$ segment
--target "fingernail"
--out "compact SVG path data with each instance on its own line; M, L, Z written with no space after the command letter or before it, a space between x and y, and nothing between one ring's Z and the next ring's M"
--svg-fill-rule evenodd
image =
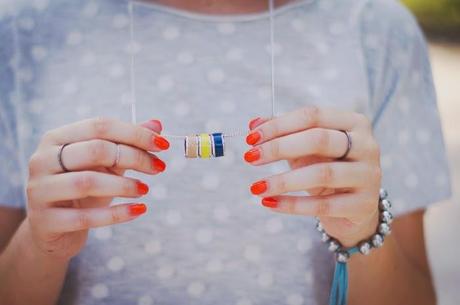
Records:
M137 216L142 214L146 212L147 208L145 204L132 204L128 206L129 212L131 216Z
M244 156L245 161L249 162L250 163L256 161L260 159L260 149L258 148L253 148L245 153Z
M159 131L162 131L163 129L163 127L161 121L154 119L150 120L150 122L151 124L156 126Z
M140 182L142 181L137 181L136 184L137 188L137 192L142 195L144 195L148 193L149 192L149 188L147 184Z
M164 150L168 149L170 145L168 141L163 137L159 136L155 136L154 139L154 144L159 148L162 150Z
M159 172L163 172L165 170L166 166L166 164L161 160L157 158L153 158L152 161L152 165L153 169Z
M252 194L257 195L264 193L267 189L267 182L265 181L259 181L251 185L250 189L252 193Z
M257 127L259 122L261 119L262 118L258 117L253 119L249 122L249 129L251 130Z
M251 132L246 138L246 140L247 144L252 145L256 144L259 141L261 137L261 135L259 131L255 131L257 132Z
M275 198L271 197L267 197L262 199L262 205L269 208L277 208L278 206L278 202Z

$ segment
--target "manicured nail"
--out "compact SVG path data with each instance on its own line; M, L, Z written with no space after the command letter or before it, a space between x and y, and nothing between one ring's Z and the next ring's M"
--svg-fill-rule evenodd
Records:
M147 209L146 205L144 204L132 204L128 206L129 212L131 216L137 216L145 213Z
M149 121L151 124L156 126L159 131L162 131L163 129L163 127L161 121L154 119L153 119Z
M163 137L159 136L155 136L154 139L154 144L159 148L162 150L164 150L168 149L170 145L168 141Z
M262 118L258 117L253 119L249 122L249 129L252 130L258 126L258 124L261 119Z
M247 151L244 155L245 162L246 161L250 163L256 161L260 159L260 149L258 148L252 148L251 150Z
M144 195L148 193L149 192L149 188L147 184L140 182L142 181L137 181L136 184L137 188L137 192L142 195Z
M246 140L247 144L252 145L254 145L260 140L261 136L260 132L258 131L254 132L251 132L246 138Z
M152 161L152 165L153 169L159 172L163 172L165 170L166 166L166 164L161 160L157 158L153 158Z
M250 189L252 193L252 194L257 195L264 193L267 189L267 182L265 181L258 181L251 185Z
M267 197L262 199L262 205L269 208L277 208L278 206L278 200L272 197Z

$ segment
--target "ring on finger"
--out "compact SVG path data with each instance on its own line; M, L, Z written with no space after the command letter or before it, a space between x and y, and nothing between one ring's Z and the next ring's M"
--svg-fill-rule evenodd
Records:
M63 152L64 148L70 144L71 143L67 143L62 145L59 147L57 158L58 158L58 162L63 172L69 172L70 170L64 165L63 158Z
M350 133L345 130L339 130L342 132L346 135L347 139L347 146L346 150L343 155L336 159L338 160L342 160L346 159L352 147L352 139Z
M119 163L120 159L120 145L118 144L116 144L116 156L114 161L112 167L117 167Z

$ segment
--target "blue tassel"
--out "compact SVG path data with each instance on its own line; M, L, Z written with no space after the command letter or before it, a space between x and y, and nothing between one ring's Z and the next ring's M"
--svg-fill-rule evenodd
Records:
M334 275L330 293L329 301L329 305L346 305L348 297L348 272L347 263L337 261L335 267ZM350 256L355 253L359 251L357 246L346 251Z

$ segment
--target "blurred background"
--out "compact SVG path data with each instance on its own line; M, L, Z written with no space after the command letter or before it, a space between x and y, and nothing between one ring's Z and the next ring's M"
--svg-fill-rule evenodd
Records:
M441 113L444 132L451 169L453 190L454 194L451 200L433 206L426 215L425 226L429 256L438 296L438 305L447 305L460 304L460 241L456 236L460 231L460 0L402 0L413 12L426 33L430 46L430 52L434 77L438 94L439 108Z

